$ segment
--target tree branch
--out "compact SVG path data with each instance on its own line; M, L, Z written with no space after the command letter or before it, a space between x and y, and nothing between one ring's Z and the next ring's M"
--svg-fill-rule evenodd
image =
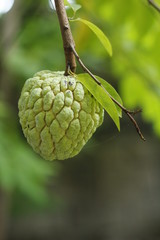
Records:
M140 112L140 110L136 111L132 111L128 110L124 107L115 99L110 95L99 81L84 64L80 58L78 54L75 49L75 45L71 31L68 19L63 0L54 0L55 2L56 11L58 16L63 41L64 53L65 53L66 65L65 75L69 75L71 73L69 72L75 73L76 69L76 58L77 60L85 72L89 74L99 86L101 86L104 90L109 96L115 104L119 106L126 114L130 119L134 125L141 139L145 141L145 139L142 134L140 129L137 123L133 117L132 115L136 114L136 113ZM147 1L151 2L153 1L149 0Z
M65 8L63 0L55 0L55 4L56 10L58 17L61 30L61 31L63 42L64 51L65 55L66 66L65 75L69 75L68 70L70 70L74 73L76 70L76 62L74 54L72 51L71 47L70 47L71 45L75 46L75 45L71 31L68 19Z
M154 0L148 0L148 3L160 13L160 7L157 3L156 4Z
M80 58L73 45L71 45L72 50L77 60L85 72L89 74L99 86L101 86L106 93L107 93L114 103L120 107L130 119L134 125L141 139L145 141L145 139L136 121L132 115L136 115L134 114L141 112L141 110L133 111L128 110L124 107L115 99L109 94L100 82L92 73L84 64Z

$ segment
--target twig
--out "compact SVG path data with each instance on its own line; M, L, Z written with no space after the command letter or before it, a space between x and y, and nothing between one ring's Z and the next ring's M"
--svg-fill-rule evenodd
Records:
M84 64L80 58L73 45L71 45L71 48L77 60L85 72L89 74L95 81L98 85L102 87L105 92L107 93L114 103L120 107L126 114L130 119L134 125L138 133L141 138L141 139L145 141L145 139L136 121L133 117L132 115L136 115L134 114L141 112L141 110L133 111L131 111L122 106L120 103L109 94L100 82L92 73Z
M160 13L160 7L157 3L156 4L154 0L148 0L148 3Z
M58 17L61 30L62 37L63 41L64 52L65 54L66 66L65 75L69 75L68 70L69 69L73 72L77 71L76 70L76 62L75 57L70 46L71 45L75 46L75 45L71 31L68 19L65 8L63 0L55 0L55 4L56 10Z

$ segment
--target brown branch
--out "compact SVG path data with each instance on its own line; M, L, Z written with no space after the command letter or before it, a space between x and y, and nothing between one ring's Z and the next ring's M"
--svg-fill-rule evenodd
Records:
M148 0L148 3L155 9L160 13L160 7L157 3L156 4L154 0Z
M141 112L141 110L133 111L128 110L124 107L115 99L109 94L100 82L91 72L84 64L80 58L73 45L71 45L72 50L77 60L85 72L89 74L99 86L101 86L105 92L109 95L113 102L121 108L126 114L130 119L134 125L138 133L141 138L141 139L145 141L145 139L137 123L133 117L132 115L136 115L134 114Z
M55 0L55 4L56 10L58 17L61 30L62 37L63 41L64 52L65 54L66 66L65 75L69 75L68 70L69 69L73 72L77 71L76 70L76 62L74 54L72 51L71 47L70 47L71 45L75 46L75 45L71 31L67 15L63 0Z
M61 30L62 37L63 41L64 53L65 53L66 65L65 75L69 75L70 71L71 72L75 73L76 69L76 62L75 57L79 63L85 72L86 72L94 79L96 83L104 89L104 90L109 96L115 104L119 106L126 114L130 119L134 125L141 139L145 141L145 139L142 134L140 129L137 123L133 117L132 115L134 115L139 112L140 112L140 110L136 111L132 111L128 110L123 106L115 99L110 95L99 81L84 64L77 53L75 49L75 45L71 31L68 19L63 0L55 0L55 4L56 10L58 17ZM149 0L147 1L151 2L153 1Z

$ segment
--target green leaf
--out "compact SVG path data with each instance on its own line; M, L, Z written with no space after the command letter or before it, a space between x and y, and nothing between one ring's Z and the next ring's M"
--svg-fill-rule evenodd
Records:
M13 171L10 165L11 165L10 162L12 160L7 158L7 154L5 150L5 148L0 141L0 150L1 154L0 165L0 187L1 185L4 189L8 190L12 190L13 186L14 186L13 177L12 171Z
M66 6L70 5L69 4L67 0L64 0L64 5Z
M70 6L74 12L77 12L81 7L81 5L73 3L71 4L69 3Z
M70 21L79 21L85 24L93 31L100 41L106 50L109 54L111 57L112 55L112 48L111 44L109 40L103 32L94 24L86 20L79 18L75 19Z
M75 14L81 7L81 5L80 4L72 3L68 2L70 1L64 0L65 7L66 6L67 6L71 8L74 12Z
M77 75L76 76L77 80L81 82L89 91L102 106L107 112L110 116L116 125L118 129L119 130L120 130L120 126L119 115L116 107L114 103L109 96L104 90L101 86L100 86L87 74L79 74Z
M114 88L105 80L98 76L95 76L101 83L106 90L116 101L122 105L123 105L123 103L121 98ZM118 112L119 117L122 117L122 110L119 106L115 104L116 107Z

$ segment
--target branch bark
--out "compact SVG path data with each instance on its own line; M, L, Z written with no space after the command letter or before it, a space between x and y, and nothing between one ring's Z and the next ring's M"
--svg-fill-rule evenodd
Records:
M64 52L65 54L66 66L65 75L69 75L69 70L71 70L74 74L76 70L76 62L74 54L71 48L71 45L75 46L75 45L71 31L68 19L65 8L63 0L55 0L55 4L56 10L58 17L61 30L62 37L63 41Z

